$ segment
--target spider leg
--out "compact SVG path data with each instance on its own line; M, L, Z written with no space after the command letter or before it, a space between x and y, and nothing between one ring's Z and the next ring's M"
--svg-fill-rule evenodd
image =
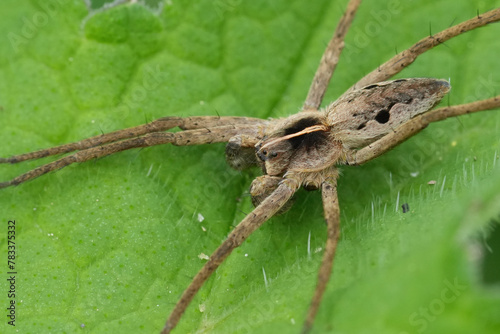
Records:
M226 158L226 162L234 169L239 170L243 170L253 166L258 165L258 162L255 153L255 145L262 139L262 135L256 136L255 135L251 136L243 134L239 134L229 139L225 152Z
M308 311L308 313L302 329L302 333L308 333L311 329L323 295L332 272L333 263L340 234L340 214L337 193L337 189L336 178L332 178L322 184L322 198L325 218L327 225L327 240L320 269L318 275L318 283Z
M238 134L243 134L254 135L259 132L259 127L252 125L233 126L233 125L182 131L174 133L170 132L157 132L151 133L138 137L115 142L82 150L59 159L53 162L40 166L17 177L9 181L4 182L0 182L0 189L13 185L17 185L45 174L52 171L60 169L74 163L79 163L98 158L133 148L146 147L170 143L177 146L183 146L205 144L221 142L226 142L232 137Z
M199 116L194 117L165 117L157 119L149 123L100 135L89 138L76 142L14 156L7 158L0 158L0 163L16 163L28 160L38 159L49 156L72 152L78 150L84 150L89 148L103 145L109 143L116 142L120 140L138 137L145 134L164 131L176 127L186 130L233 125L257 125L262 124L267 121L258 118L242 117Z
M341 18L331 40L330 41L323 55L310 87L306 100L303 107L303 111L311 111L318 110L329 83L337 64L344 45L344 38L354 18L356 12L362 0L350 0L347 7L346 11Z
M442 31L434 35L424 38L406 50L401 52L361 79L346 91L346 93L375 83L387 80L401 71L406 67L413 63L418 56L438 45L445 42L450 39L468 31L475 29L500 20L500 8L492 10Z
M439 108L420 115L397 128L392 132L363 148L357 151L353 152L347 158L348 165L359 165L367 162L383 154L417 133L429 125L430 123L440 121L448 118L485 110L500 108L500 95L495 97L488 99L460 105Z
M208 261L196 275L188 287L183 293L169 317L161 333L164 334L169 333L175 327L191 301L203 284L236 247L240 246L248 237L252 233L271 217L291 198L298 188L300 183L292 179L284 179L280 184L276 190L242 220L234 229L227 238L213 253Z

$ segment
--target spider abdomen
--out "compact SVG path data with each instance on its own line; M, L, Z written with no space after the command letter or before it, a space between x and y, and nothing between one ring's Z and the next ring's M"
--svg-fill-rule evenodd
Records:
M434 107L450 89L450 84L444 80L428 78L414 78L410 79L401 79L373 84L352 92L345 94L326 108L328 122L332 128L333 136L342 142L344 147L350 149L362 148L387 134L391 131L418 115L424 113Z

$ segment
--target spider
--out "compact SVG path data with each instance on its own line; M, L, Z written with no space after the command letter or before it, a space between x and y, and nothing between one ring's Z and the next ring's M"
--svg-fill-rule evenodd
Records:
M241 169L246 163L259 165L267 173L268 177L258 178L251 190L255 203L265 202L248 217L267 218L280 209L301 184L309 188L321 188L323 196L329 231L329 243L326 248L324 264L320 272L325 277L331 271L328 265L334 253L339 230L338 208L336 204L336 185L337 171L331 165L346 163L354 165L370 160L373 149L356 152L352 151L366 146L368 142L377 140L384 134L389 134L388 143L374 147L382 149L374 155L379 155L409 136L409 131L402 137L394 139L394 127L401 133L399 126L408 126L407 119L399 120L395 125L389 122L393 117L391 113L394 101L362 116L364 121L358 121L358 116L354 117L355 125L337 130L344 131L344 142L353 141L352 145L344 145L349 149L344 149L340 146L340 141L327 137L332 123L324 120L325 115L313 109L318 107L326 85L324 79L320 79L320 88L315 88L309 96L319 95L320 99L314 98L306 106L310 111L299 113L283 121L271 121L248 118L231 118L225 117L189 118L181 119L173 117L166 118L135 129L147 130L159 124L165 128L182 125L188 136L184 144L192 144L217 141L228 141L227 154L229 164ZM363 97L371 91L374 95L387 94L387 88L397 95L406 94L411 91L425 92L424 97L398 97L398 102L404 101L409 105L415 102L411 109L422 108L416 101L426 104L426 109L436 103L448 91L448 85L445 81L435 80L402 80L379 84L373 84L388 77L358 85L363 89L357 92ZM310 327L323 289L327 279L323 278L314 298L314 302L306 321L306 328ZM126 147L121 143L109 146L102 146L107 155ZM183 134L169 134L161 135L156 134L148 137L154 140L165 138L182 138ZM381 133L370 130L377 124L391 125L390 130L384 129ZM498 100L492 100L491 104L481 104L478 108L486 109L498 105ZM169 326L173 326L182 312L174 312ZM349 14L356 2L351 2L344 22L350 22ZM368 138L356 136L355 131L368 131ZM320 165L321 169L309 169L311 161ZM347 94L344 102L360 101ZM238 226L231 234L242 235ZM45 155L48 151L43 150L41 154L35 154L35 158ZM25 181L22 177L15 180L12 184ZM3 162L17 162L16 157ZM427 115L444 115L442 111ZM296 158L296 156L308 156L306 160ZM221 257L211 256L212 260L221 260ZM53 154L62 153L61 149L56 149ZM190 286L199 289L199 284ZM292 172L285 177L287 170ZM190 131L190 127L199 128ZM27 175L36 176L36 172ZM12 185L5 182L3 186ZM307 168L306 174L301 173ZM98 151L103 151L99 145ZM253 152L257 148L257 155Z

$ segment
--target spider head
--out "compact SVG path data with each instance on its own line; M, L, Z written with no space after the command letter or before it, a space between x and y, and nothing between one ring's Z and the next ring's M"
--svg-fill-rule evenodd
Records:
M337 142L331 140L330 135L330 128L326 125L324 112L304 112L294 115L282 120L277 120L276 124L273 128L256 146L256 156L260 161L263 169L266 174L276 176L280 176L289 171L311 172L321 170L333 164L337 161L341 151Z
M281 140L280 141L278 137L277 140L261 141L256 146L256 155L260 162L263 169L266 174L271 175L282 175L286 170L290 160L292 153L292 149L289 143L285 140Z

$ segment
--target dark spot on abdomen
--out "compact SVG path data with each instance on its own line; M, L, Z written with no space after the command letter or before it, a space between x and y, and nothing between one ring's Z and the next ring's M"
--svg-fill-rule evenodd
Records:
M375 120L379 123L384 124L388 122L390 118L390 114L388 110L387 109L383 109L382 111L381 109L375 117Z

